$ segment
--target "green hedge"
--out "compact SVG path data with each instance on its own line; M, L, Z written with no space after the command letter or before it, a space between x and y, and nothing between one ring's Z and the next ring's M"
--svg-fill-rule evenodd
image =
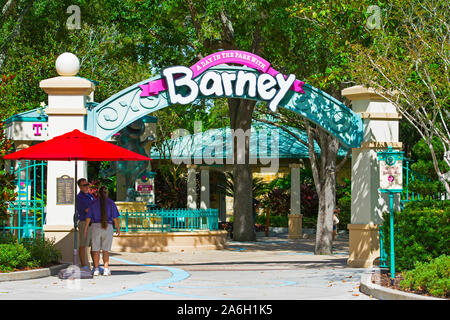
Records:
M41 267L45 267L59 263L61 259L61 253L55 246L55 242L47 239L35 239L34 241L23 244L31 254L33 258L38 264Z
M269 218L269 226L274 227L288 227L288 216L275 216L270 215ZM266 225L266 215L257 215L255 221L255 223L259 224Z
M29 267L31 268L38 267L47 267L58 263L61 259L61 253L55 246L54 242L46 239L35 239L22 243L18 243L16 238L9 237L0 237L0 272L7 272L14 271L14 269L21 269Z
M15 269L21 269L27 267L36 267L37 265L36 261L33 260L30 252L21 244L0 244L0 271L3 272L13 271Z
M402 212L394 212L394 234L395 260L396 270L401 271L412 270L417 262L428 262L437 257L450 254L450 201L423 201L408 203ZM389 260L390 242L389 213L384 213L383 232L385 240L383 244Z
M400 286L404 289L408 289L428 293L434 296L448 298L450 295L450 256L443 255L427 263L417 263L414 269L403 273L404 280L400 281Z

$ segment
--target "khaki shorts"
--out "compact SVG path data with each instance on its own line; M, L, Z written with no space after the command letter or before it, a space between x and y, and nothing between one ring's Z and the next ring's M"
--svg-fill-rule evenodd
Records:
M113 237L114 232L112 224L108 224L106 229L101 229L101 223L92 223L91 227L91 239L92 243L91 248L92 251L110 251L111 249Z
M87 247L91 245L91 227L89 226L87 230L87 234L86 236L84 235L85 221L79 221L78 225L79 235L79 247Z

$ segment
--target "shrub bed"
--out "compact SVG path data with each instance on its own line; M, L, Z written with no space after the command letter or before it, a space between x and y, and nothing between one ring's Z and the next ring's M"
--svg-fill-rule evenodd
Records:
M17 270L43 267L47 267L53 265L58 264L61 258L61 253L55 246L54 242L46 239L41 239L37 238L20 243L15 238L9 237L0 238L0 272L9 272Z
M417 291L423 293L427 293L437 297L441 297L448 298L450 295L450 256L446 255L443 255L434 259L427 263L421 262L416 263L415 268L402 274L404 278L400 283L402 289Z
M37 263L33 260L30 252L21 244L0 244L0 272L9 272L18 269L37 267Z
M289 220L288 216L275 216L270 215L269 218L269 226L272 227L288 227L288 222ZM261 215L257 215L255 219L255 223L258 224L262 225L266 225L266 216L267 215L263 214Z
M394 213L394 234L395 256L395 263L397 271L403 271L412 270L415 266L416 262L428 262L442 255L450 255L450 201L424 201L408 203L405 207L403 211ZM384 218L383 227L384 241L383 245L389 257L390 247L389 213L385 213Z

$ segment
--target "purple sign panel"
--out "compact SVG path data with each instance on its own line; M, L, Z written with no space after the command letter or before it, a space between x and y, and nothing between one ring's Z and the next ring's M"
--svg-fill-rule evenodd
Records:
M212 54L200 60L189 68L192 72L191 79L195 78L210 68L222 64L227 64L231 63L244 65L259 71L262 74L267 74L275 78L280 73L271 67L269 62L258 56L248 52L236 50L226 50L228 51L223 51ZM165 91L169 89L166 79L163 78L158 80L152 81L144 85L140 85L142 91L140 95L142 97L157 95L162 91ZM304 82L297 80L293 80L290 90L297 92L304 93L303 88ZM287 76L283 75L286 80ZM174 76L175 80L178 77Z

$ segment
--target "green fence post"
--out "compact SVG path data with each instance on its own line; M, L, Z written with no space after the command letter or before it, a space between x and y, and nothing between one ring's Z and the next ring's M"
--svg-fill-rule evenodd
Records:
M393 284L395 277L395 260L394 239L394 212L393 208L394 204L394 193L390 192L389 191L390 209L390 253L391 259L390 263L391 279L391 284Z

